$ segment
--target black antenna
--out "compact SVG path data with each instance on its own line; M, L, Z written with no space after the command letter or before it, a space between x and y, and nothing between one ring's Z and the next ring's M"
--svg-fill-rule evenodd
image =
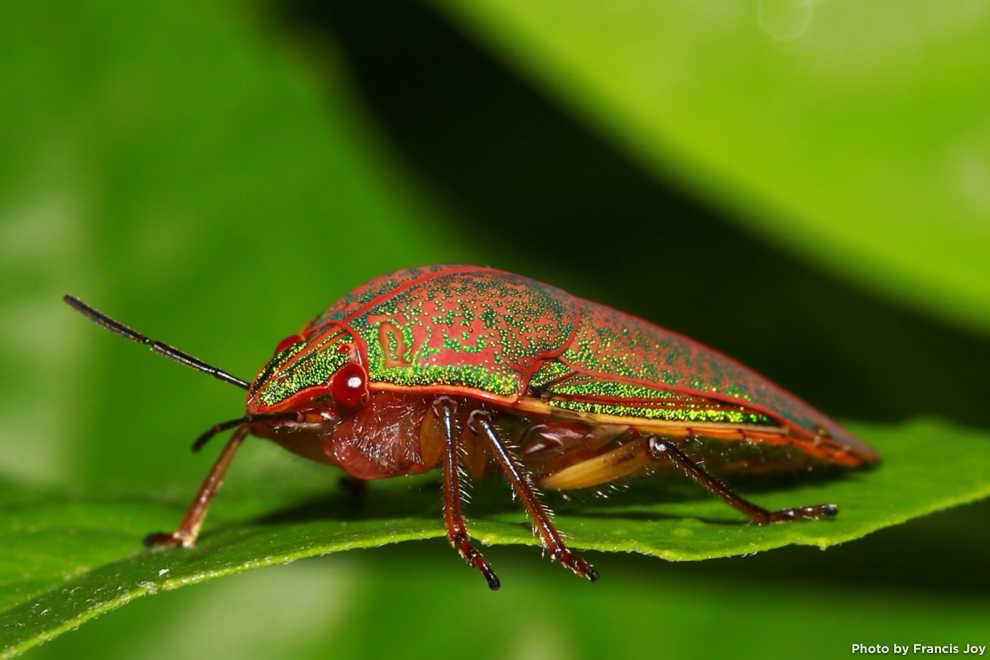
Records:
M217 434L244 424L251 424L259 422L265 422L285 420L294 420L300 423L304 422L304 417L302 413L296 412L282 412L282 413L248 414L240 418L235 419L216 424L207 431L200 435L192 445L192 452L199 452L206 443Z
M71 295L65 295L63 299L69 305L90 319L112 332L126 338L141 344L148 345L153 351L187 366L211 375L221 380L246 390L250 389L250 384L171 346L149 338L98 311Z

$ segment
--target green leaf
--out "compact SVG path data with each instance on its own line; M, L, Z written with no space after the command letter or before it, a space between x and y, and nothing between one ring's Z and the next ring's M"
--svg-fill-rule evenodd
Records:
M444 535L436 485L421 479L400 479L374 486L368 502L359 507L342 492L311 500L296 501L298 487L288 487L281 497L251 489L223 493L195 549L141 550L136 541L145 533L179 519L183 505L139 498L73 497L55 493L19 496L17 503L4 506L0 545L0 591L3 595L0 627L8 654L22 651L136 598L251 569L339 551ZM746 554L796 543L826 548L912 518L990 495L990 436L938 422L920 421L898 427L853 427L882 451L884 461L878 469L848 473L839 478L754 494L752 498L771 508L834 501L842 513L832 520L763 526L747 525L736 512L711 498L664 501L663 488L645 487L646 496L619 497L562 507L556 521L573 547L603 551L633 551L673 560L692 560ZM500 503L490 489L469 508L472 535L484 544L537 544L523 515L512 510L507 493ZM482 580L466 567L462 577L484 590ZM938 446L941 460L932 462L930 447ZM512 589L512 575L502 575L506 589Z
M389 269L443 261L499 264L670 326L731 353L834 415L886 421L930 413L985 429L985 340L889 305L729 226L705 199L690 199L628 163L621 150L641 137L649 161L655 140L635 122L599 136L544 100L558 79L533 89L417 3L285 3L311 8L300 22L287 21L281 4L93 0L82 3L0 3L0 600L0 639L11 654L130 599L130 605L30 652L33 658L202 657L462 657L634 657L665 650L674 655L778 655L781 649L846 653L850 641L877 639L980 639L987 619L985 571L987 502L928 517L822 552L799 545L726 561L666 562L635 552L587 553L604 578L592 587L522 545L484 549L506 584L493 596L442 540L439 491L434 481L397 479L375 484L363 509L334 486L338 474L259 442L241 452L208 519L201 547L188 552L149 553L138 542L148 531L174 528L210 460L185 449L211 423L243 414L242 393L102 332L60 303L71 292L136 328L249 379L279 341L351 288ZM606 501L553 502L562 528L581 547L631 547L626 531L643 529L643 549L699 557L794 541L830 544L878 525L986 493L966 481L985 467L983 435L941 423L913 427L858 427L886 456L881 468L835 480L736 484L761 505L784 506L835 500L844 510L836 520L761 530L691 486L649 482ZM487 543L533 543L528 523L497 478L481 485L469 510L473 530ZM766 204L764 180L752 189L709 187L710 169L685 147L664 161L730 210L775 215L748 221L773 227L784 221ZM193 589L167 588L295 555L436 536L208 581ZM984 74L977 69L930 97L942 103ZM969 269L980 238L961 237L958 265ZM522 66L547 72L556 65L534 48ZM598 110L608 126L625 121L607 97ZM872 260L848 250L849 268L870 269ZM816 150L822 142L818 123L806 126ZM929 30L931 21L895 25ZM849 7L818 3L815 12Z
M107 486L162 482L162 470L135 433L149 422L149 408L167 412L153 422L165 436L190 432L182 417L209 419L225 410L243 411L240 394L170 365L167 369L125 342L113 341L60 302L70 292L107 312L247 379L254 375L277 342L358 283L394 268L449 259L455 243L423 229L437 217L412 189L368 124L340 67L321 70L321 84L313 84L299 55L255 29L249 17L220 6L96 2L63 6L41 4L27 11L0 4L1 132L8 138L0 150L0 310L5 320L0 338L0 413L7 422L0 448L4 476L26 483L70 483ZM58 43L57 54L39 45L44 42ZM471 259L469 250L456 249L461 259Z
M616 142L667 178L679 178L710 199L715 199L755 229L846 276L967 326L990 330L990 238L986 220L990 213L990 68L974 65L990 58L990 13L978 2L960 0L934 5L924 0L814 3L795 0L752 0L745 2L568 2L561 0L485 0L467 3L448 0L436 3L505 55L507 59L602 128Z

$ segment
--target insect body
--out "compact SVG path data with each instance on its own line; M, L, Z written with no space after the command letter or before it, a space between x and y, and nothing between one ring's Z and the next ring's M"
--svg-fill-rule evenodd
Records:
M248 391L245 416L214 426L193 444L197 450L218 432L236 428L176 532L152 534L147 540L156 546L194 545L209 502L239 445L248 434L267 438L304 457L341 468L362 480L442 470L445 520L449 543L497 589L498 577L470 540L461 505L464 480L502 471L522 501L543 544L553 558L592 581L598 572L564 545L537 491L588 488L626 477L668 469L679 470L759 524L835 515L836 506L828 504L769 512L732 491L714 475L770 470L794 470L825 463L854 467L878 460L877 453L807 404L733 360L675 333L529 278L485 267L443 265L409 269L381 276L356 289L277 346L274 356L250 384L162 343L153 341L66 295L67 303L111 330Z

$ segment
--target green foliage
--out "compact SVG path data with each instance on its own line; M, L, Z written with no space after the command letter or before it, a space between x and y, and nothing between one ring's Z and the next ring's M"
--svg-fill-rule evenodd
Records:
M128 602L129 606L31 652L33 657L174 657L193 648L208 657L311 657L403 654L557 657L640 654L657 648L657 634L673 655L847 653L852 642L980 641L986 618L986 503L916 519L988 495L988 323L986 66L987 14L973 5L762 2L728 6L692 3L401 3L287 2L253 6L100 0L86 3L0 3L0 579L0 643L12 655ZM877 470L774 483L743 479L741 489L769 508L835 501L843 510L836 520L757 528L690 486L650 482L608 499L555 502L560 527L604 575L592 586L524 548L485 548L506 586L494 596L443 542L438 488L430 478L375 483L363 507L336 487L337 473L252 441L238 457L196 549L150 553L137 543L148 531L174 528L209 462L185 449L210 424L242 414L242 393L104 333L61 304L71 292L128 324L249 379L280 340L357 284L390 269L435 262L488 263L534 276L700 339L742 360L851 426L884 455ZM481 484L468 511L473 533L485 544L534 544L526 521L502 484ZM208 579L326 552L334 556L217 580ZM828 546L909 521L822 553L788 544ZM753 558L683 563L659 562L749 554L773 548ZM337 553L416 539L393 547Z
M248 570L334 552L444 535L435 488L424 488L421 480L399 480L418 482L416 490L387 488L364 503L348 502L345 493L299 505L292 497L258 496L242 484L240 494L225 493L219 511L237 510L238 516L211 520L210 529L193 550L137 551L136 538L181 517L183 501L169 507L141 498L88 499L48 493L5 508L0 569L6 609L0 616L0 628L15 632L5 640L15 651L32 646L137 598ZM985 450L989 437L942 423L927 422L865 431L861 434L880 448L886 458L882 469L756 495L760 502L774 508L830 501L841 502L842 514L834 520L765 526L750 525L719 501L676 498L664 503L663 489L643 487L624 496L566 507L556 520L573 547L616 552L638 552L676 561L749 554L794 543L828 547L937 510L990 495L990 454ZM496 493L489 492L472 511L472 535L486 544L537 544L524 516L497 502ZM927 448L938 443L946 458L933 466ZM483 589L481 579L465 567L462 577ZM513 588L513 576L502 573L507 589Z
M926 1L817 4L784 0L733 3L729 6L688 0L583 3L578 10L570 1L487 0L480 2L440 2L517 63L603 128L628 150L666 176L675 176L734 210L736 218L841 274L923 308L985 331L989 330L990 236L985 228L990 209L990 123L987 119L990 70L975 64L986 58L990 14L969 0L932 5Z

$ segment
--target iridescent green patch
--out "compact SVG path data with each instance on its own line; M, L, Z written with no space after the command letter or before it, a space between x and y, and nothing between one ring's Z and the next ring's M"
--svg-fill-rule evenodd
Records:
M465 387L504 396L522 395L529 376L545 357L559 351L571 335L576 319L572 298L555 288L515 275L478 269L465 270L454 266L451 272L432 272L396 289L394 295L381 298L347 322L365 340L370 380L411 387L444 386Z
M340 332L328 332L316 336L308 342L300 342L291 346L279 353L270 361L254 384L251 394L261 406L269 407L277 405L303 389L328 383L335 372L349 361L349 353L336 350L340 341L347 339L347 334Z
M769 417L753 411L741 405L734 405L703 397L686 395L669 390L582 375L548 387L545 392L548 397L547 402L550 406L575 411L624 417L691 423L698 422L774 426L779 424Z

